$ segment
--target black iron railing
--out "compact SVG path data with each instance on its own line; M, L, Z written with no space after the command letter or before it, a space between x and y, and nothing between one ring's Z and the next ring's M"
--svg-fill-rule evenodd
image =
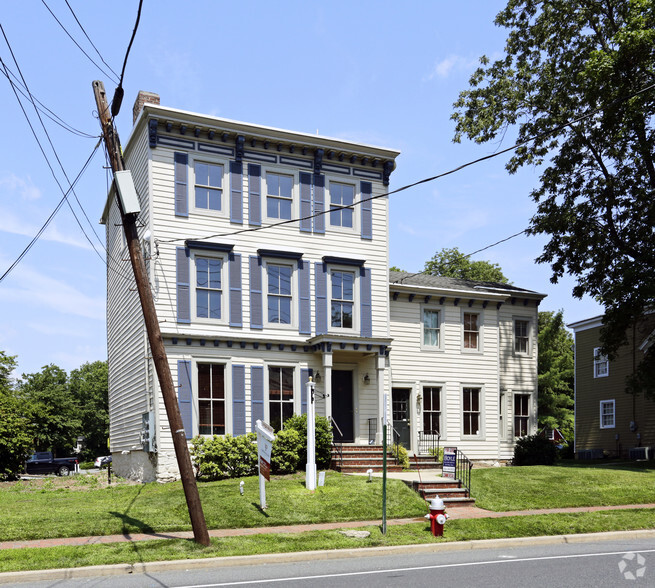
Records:
M368 445L374 445L375 443L377 431L377 418L368 418Z
M455 477L460 481L460 485L466 488L468 491L469 496L471 496L471 471L473 464L469 458L464 453L457 449L456 454L456 470Z
M335 438L333 434L333 439L332 446L334 451L339 456L338 463L338 467L342 469L343 463L343 444L340 440L339 442L335 441ZM343 434L335 421L331 415L330 419L332 427L338 431L340 439L343 439Z
M419 431L418 436L418 451L419 455L429 455L433 456L437 459L439 458L440 444L440 433L437 431Z

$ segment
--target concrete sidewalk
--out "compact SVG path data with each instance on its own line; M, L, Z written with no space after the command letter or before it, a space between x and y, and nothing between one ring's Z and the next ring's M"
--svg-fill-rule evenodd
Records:
M0 549L38 548L65 545L69 546L143 541L161 539L193 539L193 531L179 531L181 532L131 534L64 538L0 542ZM650 504L561 508L497 512L489 511L473 506L450 507L447 511L450 519L499 518L504 517L562 513L575 513L614 510L655 508L655 503ZM291 525L238 529L218 529L209 531L210 537L225 537L280 533L300 533L310 531L348 529L381 525L380 519L371 521L360 521ZM403 519L391 519L386 522L388 526L425 522L423 517Z

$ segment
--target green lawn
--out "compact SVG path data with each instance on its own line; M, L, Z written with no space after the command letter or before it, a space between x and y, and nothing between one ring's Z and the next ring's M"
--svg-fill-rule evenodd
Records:
M477 506L489 510L500 511L604 505L645 504L655 503L655 464L651 462L599 462L593 463L563 462L554 466L534 466L473 469L472 474L472 490Z
M190 521L180 482L167 484L122 485L101 489L34 489L19 484L0 491L0 541L161 531L190 530ZM313 495L304 487L304 474L274 478L266 485L267 511L259 509L258 477L245 478L245 494L240 496L238 479L199 484L199 491L208 528L242 528L333 521L376 520L381 518L382 485L379 478L370 483L362 476L344 476L335 472L328 472L325 486L317 489ZM387 517L394 518L422 516L427 512L424 501L403 483L389 479Z

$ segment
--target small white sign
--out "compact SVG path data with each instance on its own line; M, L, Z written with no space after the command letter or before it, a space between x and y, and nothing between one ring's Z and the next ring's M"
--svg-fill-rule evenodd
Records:
M318 475L318 486L321 487L325 485L325 476L326 472L325 471L321 471Z

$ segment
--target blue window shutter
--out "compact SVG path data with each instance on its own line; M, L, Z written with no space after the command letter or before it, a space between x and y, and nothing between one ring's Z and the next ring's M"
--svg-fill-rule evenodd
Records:
M230 318L229 325L235 327L242 327L242 285L241 254L229 253L229 294Z
M234 223L243 224L243 183L242 179L243 171L243 166L242 162L234 161L230 161L230 187L231 191L230 206L230 221Z
M178 402L186 438L190 440L193 436L192 409L192 394L191 361L179 360L177 369L178 371Z
M245 390L245 365L232 365L232 418L233 422L232 433L235 436L246 434L246 413Z
M191 323L190 308L190 269L189 250L184 247L176 247L176 273L177 295L177 323Z
M301 219L300 224L300 231L307 232L311 232L312 228L312 219L305 217L310 217L312 213L312 204L311 200L312 184L312 174L305 172L299 172L300 190L300 215Z
M174 189L175 211L175 216L181 216L188 217L188 154L176 152L174 155Z
M261 226L262 221L261 196L261 166L257 164L248 163L248 187L249 225L257 226Z
M300 373L300 384L301 388L300 392L301 398L301 414L307 414L307 410L308 402L306 390L306 385L310 376L313 376L313 372L312 368L301 368Z
M361 327L361 337L372 337L372 312L371 289L371 269L362 267L360 270L360 287L361 309L361 319L360 323Z
M316 335L328 334L328 312L327 289L327 269L326 264L318 261L315 265L315 307Z
M249 260L250 294L250 327L256 329L263 329L263 304L262 281L262 266L261 257L257 256L250 256Z
M322 213L325 209L325 176L320 174L314 174L314 199L313 214ZM314 232L320 234L325 234L325 214L321 214L312 219L313 221Z
M251 419L251 431L255 433L255 425L257 420L264 420L264 366L251 366L251 410L252 414Z
M361 237L364 239L372 239L372 200L368 200L372 197L372 186L371 182L360 182L361 196Z
M301 259L298 262L299 301L299 334L311 334L311 307L310 284L310 263Z

